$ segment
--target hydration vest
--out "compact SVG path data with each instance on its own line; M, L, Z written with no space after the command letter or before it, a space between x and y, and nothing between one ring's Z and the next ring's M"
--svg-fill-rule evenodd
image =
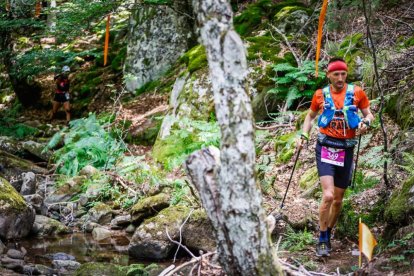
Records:
M328 126L333 119L345 120L345 122L349 127L350 129L354 129L358 128L358 125L361 120L358 114L358 110L354 102L354 96L355 94L354 89L354 85L348 83L345 97L344 101L344 105L342 109L336 109L331 94L329 85L323 88L322 92L324 97L324 107L323 112L320 116L318 120L318 126L324 128ZM340 117L338 115L344 115Z

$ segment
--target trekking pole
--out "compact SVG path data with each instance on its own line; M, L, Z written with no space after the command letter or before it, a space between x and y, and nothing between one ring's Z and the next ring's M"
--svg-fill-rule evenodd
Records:
M357 169L358 160L360 148L361 140L361 136L362 138L361 133L359 136L357 152L356 158L355 165L353 173L353 178L351 186L352 189L356 188L355 187L355 181Z
M286 198L288 190L290 186L294 171L299 157L299 155L301 151L301 147L300 147L297 152L294 164L290 177L287 188L286 189L283 199L281 203L280 209L282 209L284 205L284 202Z

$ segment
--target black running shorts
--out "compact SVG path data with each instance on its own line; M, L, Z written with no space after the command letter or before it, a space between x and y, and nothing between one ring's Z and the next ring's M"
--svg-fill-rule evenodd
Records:
M66 93L55 93L54 100L55 101L61 103L67 102L68 100L65 94Z
M317 166L319 177L324 176L333 176L334 180L334 185L339 188L346 189L351 183L353 167L353 147L351 148L345 149L345 156L344 167L342 167L327 163L321 161L321 150L322 146L317 142L315 151L316 155Z

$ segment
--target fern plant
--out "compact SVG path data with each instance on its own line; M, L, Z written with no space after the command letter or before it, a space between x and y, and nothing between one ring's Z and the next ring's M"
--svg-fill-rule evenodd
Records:
M105 131L96 118L93 113L87 118L83 118L71 122L71 127L68 131L66 128L54 135L45 149L56 147L57 142L63 138L64 146L58 150L54 152L54 160L57 165L57 172L67 175L73 176L77 174L81 169L87 165L91 165L99 169L105 169L113 166L118 158L125 150L124 144L114 139L109 133Z
M315 68L315 61L306 61L299 67L295 67L288 63L284 63L273 65L273 70L277 73L277 77L271 79L275 81L276 87L267 92L271 94L274 94L279 98L286 100L286 107L289 108L293 105L294 101L302 97L311 98L316 89L320 87L327 75L320 69L318 78L314 76Z
M196 150L213 145L218 147L220 143L220 136L219 127L216 122L197 121L184 118L174 125L169 136L162 140L157 141L153 149L153 155L156 161L161 162L168 171L181 165L190 153Z

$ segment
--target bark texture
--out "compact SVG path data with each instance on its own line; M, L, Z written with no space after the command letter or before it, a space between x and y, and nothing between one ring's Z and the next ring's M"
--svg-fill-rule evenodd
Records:
M228 275L277 275L282 273L271 245L270 237L265 220L265 213L262 207L262 197L256 186L254 169L255 157L254 134L252 110L248 94L246 80L247 72L246 51L240 38L233 28L231 7L226 0L193 0L194 13L197 17L201 40L206 49L210 72L213 86L216 116L220 126L222 136L220 153L211 148L200 151L190 156L187 162L187 170L192 181L200 192L203 203L215 228L221 264Z

